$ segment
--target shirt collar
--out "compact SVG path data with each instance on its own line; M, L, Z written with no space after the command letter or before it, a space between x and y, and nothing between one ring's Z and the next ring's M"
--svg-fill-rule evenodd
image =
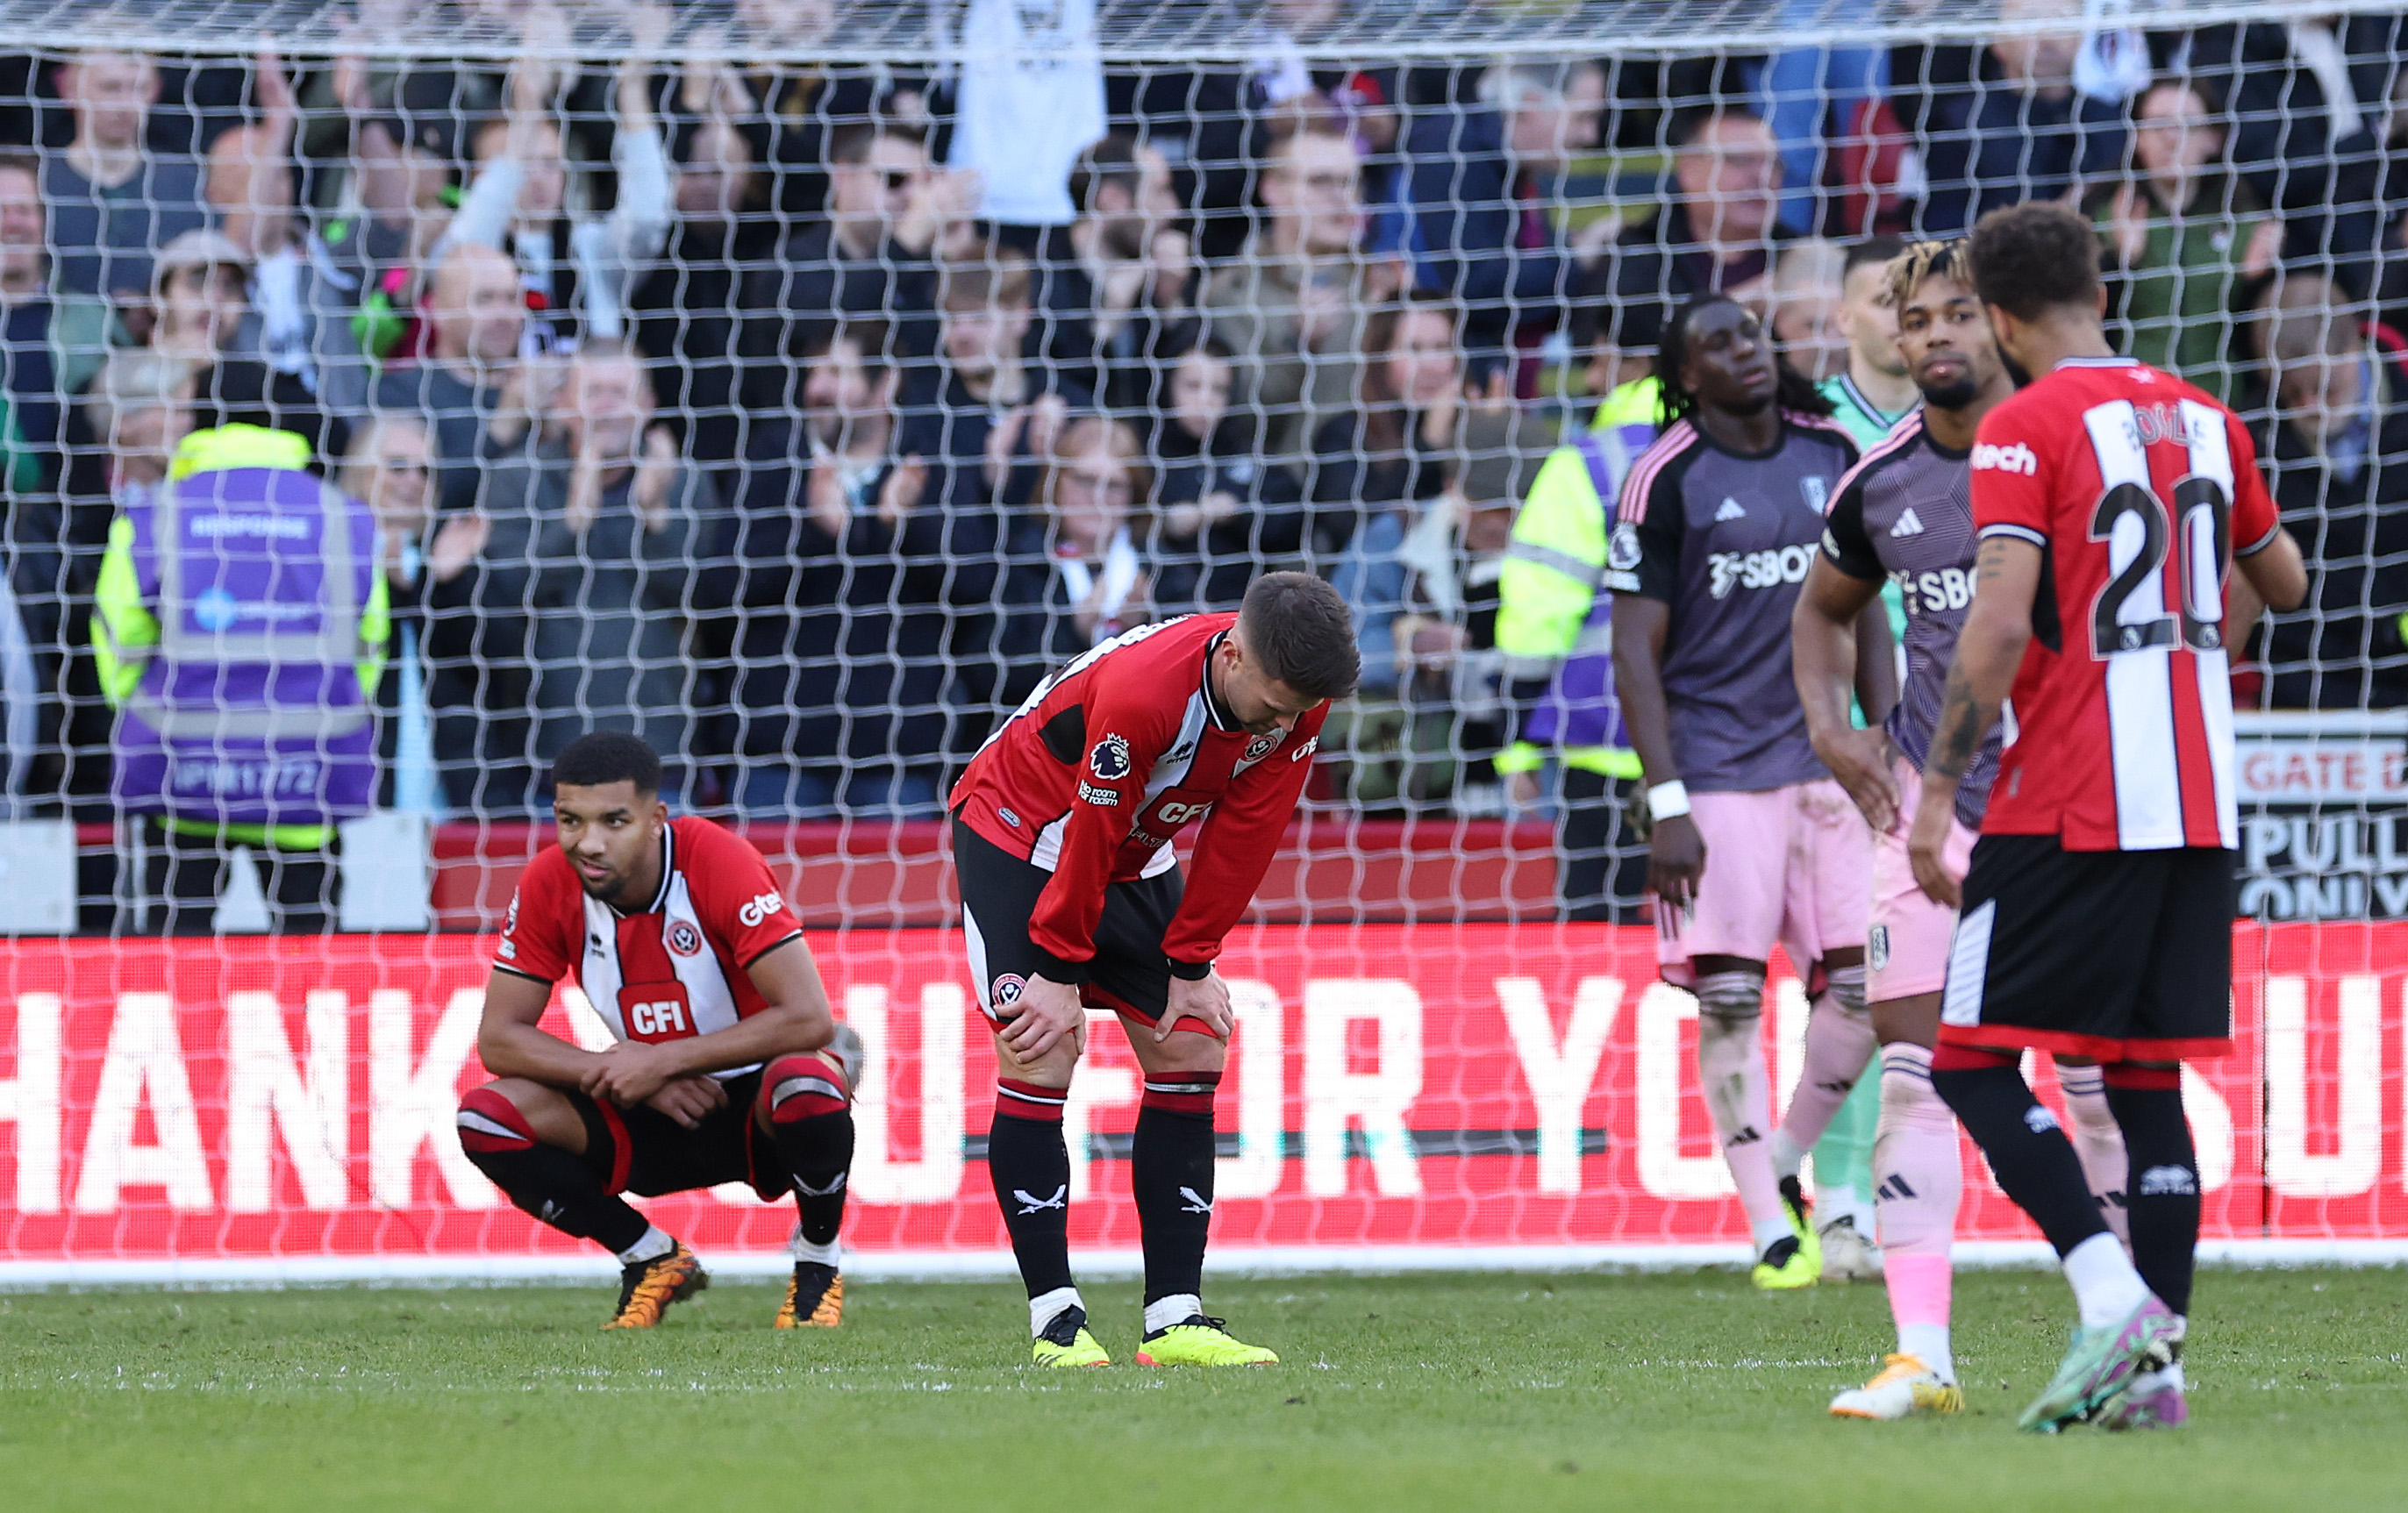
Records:
M1211 675L1212 662L1230 634L1226 629L1215 635L1208 643L1200 680L1200 685L1209 719L1216 730L1235 731L1241 728L1233 712L1217 695Z
M1843 370L1838 376L1838 380L1847 397L1858 409L1886 429L1895 425L1915 407L1915 404L1911 402L1907 408L1895 412L1890 412L1872 403L1854 380L1851 374Z
M674 824L664 826L661 847L661 872L656 892L644 909L631 912L638 914L650 914L660 913L666 908L675 871L674 851ZM630 911L622 911L614 909L614 913L627 918Z

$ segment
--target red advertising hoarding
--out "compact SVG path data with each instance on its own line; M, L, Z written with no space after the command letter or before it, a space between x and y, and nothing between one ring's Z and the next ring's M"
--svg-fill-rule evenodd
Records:
M523 1270L531 1259L590 1253L509 1208L458 1151L452 1119L457 1093L483 1078L473 1047L489 944L470 936L412 935L307 940L22 941L7 947L0 999L0 1263L21 1277L132 1263L373 1271L380 1263ZM1217 1249L1419 1252L1681 1246L1742 1239L1745 1232L1696 1092L1694 1000L1654 980L1651 937L1610 925L1248 926L1222 960L1241 1013L1221 1100ZM2408 1239L2401 1032L2408 925L2354 923L2237 929L2236 1054L2187 1076L2212 1237L2307 1241ZM836 1002L870 1045L846 1240L854 1254L943 1259L998 1255L1006 1244L979 1157L992 1106L993 1056L968 999L958 935L932 928L818 935L810 941ZM1125 1156L1139 1081L1118 1033L1099 1026L1071 1104L1074 1245L1125 1251L1138 1244ZM732 1189L646 1201L654 1220L708 1252L774 1252L784 1246L791 1212ZM2031 1235L1969 1148L1964 1238L2011 1240ZM1805 1006L1795 978L1778 966L1768 1025L1777 1086L1794 1081ZM566 1035L592 1036L591 1011L565 993L547 1021Z

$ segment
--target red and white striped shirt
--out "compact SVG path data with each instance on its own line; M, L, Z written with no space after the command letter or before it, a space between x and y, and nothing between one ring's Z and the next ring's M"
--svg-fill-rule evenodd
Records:
M622 913L585 892L565 853L555 847L538 853L521 877L493 965L549 985L571 974L615 1038L655 1044L726 1030L767 1006L745 968L802 932L765 860L748 842L707 821L689 816L673 819L664 831L659 889L638 912ZM726 1078L755 1069L747 1065L712 1074Z
M1159 875L1176 864L1173 838L1200 821L1182 901L1162 945L1180 975L1200 977L1247 907L1297 810L1328 705L1317 705L1286 732L1248 733L1212 691L1208 664L1238 620L1234 612L1188 616L1131 630L1095 649L1044 681L983 746L953 790L951 802L961 821L991 843L1054 874L1030 917L1030 940L1075 975L1095 954L1094 937L1109 883Z
M2246 430L2231 411L2188 382L2126 358L2072 359L1989 412L1981 422L1970 467L1977 534L2029 541L2046 553L2044 576L2033 609L2034 634L2014 678L2005 726L2009 738L1983 827L1985 834L2057 835L2069 850L2143 850L2238 846L2233 734L2223 603L2223 580L2232 559L2268 547L2280 528Z

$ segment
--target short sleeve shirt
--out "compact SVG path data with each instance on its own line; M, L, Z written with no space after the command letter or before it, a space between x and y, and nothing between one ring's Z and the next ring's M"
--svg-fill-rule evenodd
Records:
M725 1030L767 1006L747 971L758 959L801 935L800 926L762 855L744 840L706 821L691 816L673 820L663 835L662 882L642 911L624 913L586 894L565 853L555 847L539 853L523 874L495 951L494 968L550 984L572 975L614 1038L657 1043ZM731 1078L752 1068L739 1066L714 1075Z
M1984 824L1985 833L2054 835L2074 851L2237 847L2237 788L2222 587L2231 560L2269 547L2280 528L2246 430L2232 412L2190 383L2127 358L2095 358L2066 362L1984 417L1970 466L1976 534L2025 541L2043 551L2046 568L2034 611L2034 634L2014 678L2002 764Z
M1604 581L1609 590L1660 600L1671 609L1661 669L1675 761L1685 786L1695 792L1762 792L1828 776L1812 749L1792 674L1789 618L1819 545L1833 491L1857 453L1844 431L1819 417L1787 416L1779 443L1767 454L1748 457L1723 450L1685 420L1673 425L1639 459L1625 480Z

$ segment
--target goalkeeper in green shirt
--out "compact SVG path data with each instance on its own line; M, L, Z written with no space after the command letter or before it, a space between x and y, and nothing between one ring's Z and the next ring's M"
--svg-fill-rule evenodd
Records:
M1887 268L1906 249L1899 238L1877 235L1851 245L1846 251L1835 324L1847 342L1847 365L1818 385L1860 449L1869 450L1921 402L1897 342L1897 316L1888 290ZM1880 1260L1874 1245L1872 1150L1879 1112L1878 1078L1861 1078L1813 1149L1817 1214L1824 1226L1825 1279L1870 1279L1879 1275ZM1903 645L1905 616L1899 588L1890 582L1882 591L1895 644ZM1852 1220L1843 1235L1838 1226L1842 1218Z

